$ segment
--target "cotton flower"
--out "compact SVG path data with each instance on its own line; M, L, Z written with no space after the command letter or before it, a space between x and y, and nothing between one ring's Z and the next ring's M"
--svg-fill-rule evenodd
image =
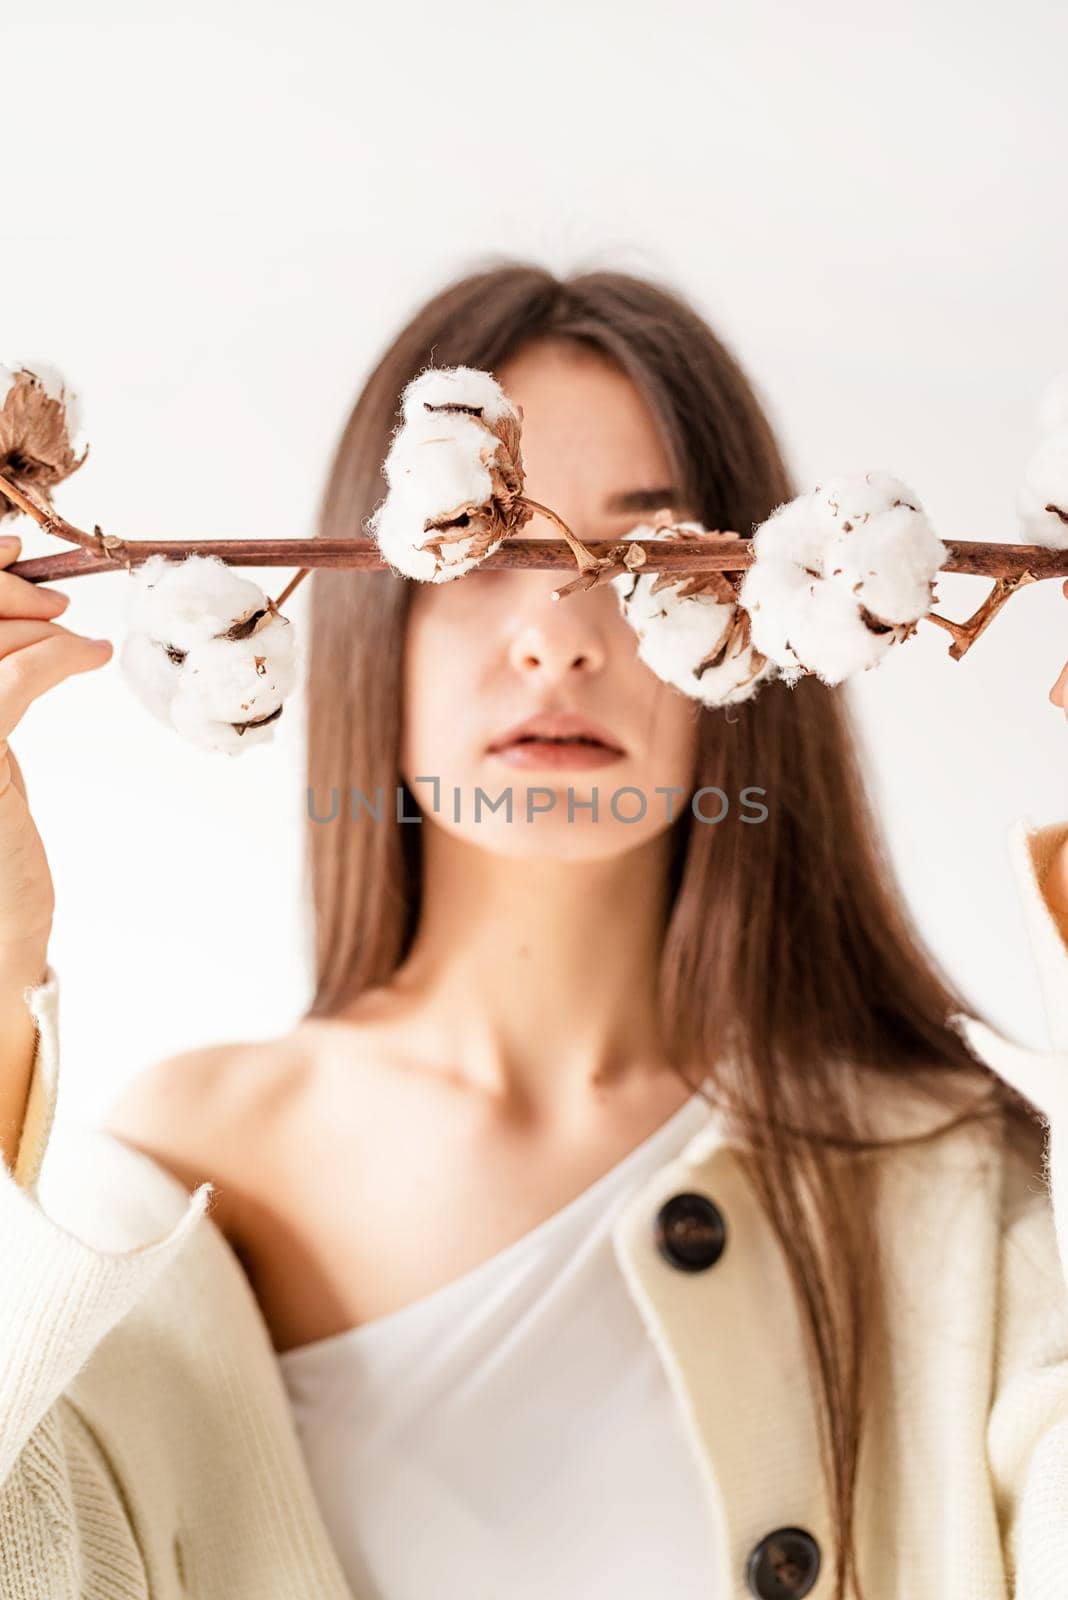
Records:
M772 664L749 643L749 615L738 607L735 586L726 572L687 574L664 571L646 574L626 573L612 578L622 614L638 636L638 657L659 677L688 696L712 707L748 699L760 683L773 674ZM695 536L716 539L699 522L683 522L670 527L637 526L625 538L674 541Z
M1049 382L1040 399L1037 411L1038 431L1043 434L1057 432L1068 428L1068 370L1057 375Z
M401 398L401 417L383 466L389 493L367 523L385 561L406 577L439 583L462 575L499 547L504 538L527 522L533 513L522 501L523 473L520 444L521 411L513 406L490 372L461 367L425 370L408 384Z
M830 685L876 665L893 644L909 638L932 605L935 577L949 552L931 528L916 496L901 481L884 471L838 477L778 508L753 534L754 560L740 584L740 602L752 619L752 643L778 666L780 676L792 683L813 672Z
M33 360L0 367L0 473L45 506L51 506L51 489L78 469L86 458L87 450L77 457L81 426L78 397L58 369L48 362ZM6 496L0 495L0 519L20 514L18 509Z
M1068 371L1053 379L1042 396L1038 410L1039 442L1024 468L1023 480L1018 490L1016 506L1027 542L1057 549L1068 548Z
M271 740L285 699L295 686L298 662L292 623L269 608L267 597L257 584L238 575L218 557L189 556L179 563L155 554L133 570L127 632L119 656L120 670L147 710L188 740L208 750L234 754Z

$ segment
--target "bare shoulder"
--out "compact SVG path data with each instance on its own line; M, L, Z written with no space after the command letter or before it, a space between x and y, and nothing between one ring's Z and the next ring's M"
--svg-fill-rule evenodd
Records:
M327 1150L334 1139L343 1139L348 1160L358 1159L364 1131L380 1123L395 1075L386 1069L394 1053L378 1017L368 1015L337 1020L306 1017L285 1034L265 1040L224 1042L190 1049L159 1061L139 1072L116 1097L104 1121L106 1131L147 1155L178 1179L190 1193L205 1180L213 1184L212 1218L238 1253L263 1229L265 1216L277 1216L278 1195L296 1197L312 1180L307 1168L308 1149Z
M140 1150L179 1180L190 1193L205 1180L213 1184L212 1218L232 1244L238 1242L243 1197L249 1192L257 1160L262 1165L268 1153L262 1146L274 1106L298 1094L307 1068L297 1030L293 1035L259 1041L231 1041L197 1047L157 1061L135 1075L114 1100L104 1120L105 1130L131 1147Z

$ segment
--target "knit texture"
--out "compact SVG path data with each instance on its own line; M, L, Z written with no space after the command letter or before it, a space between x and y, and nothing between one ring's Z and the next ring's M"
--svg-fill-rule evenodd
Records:
M0 1228L5 1276L0 1306L0 1600L372 1600L350 1593L315 1503L266 1327L238 1262L210 1216L208 1184L191 1196L166 1171L106 1133L54 1119L59 1067L58 979L53 968L25 997L39 1029L27 1115L13 1172L0 1161ZM1050 1026L1050 1050L1028 1051L986 1028L969 1035L977 1054L1010 1079L1029 1073L1051 1124L1048 1187L990 1131L964 1130L881 1158L881 1228L894 1284L891 1403L870 1419L872 1445L858 1482L858 1562L867 1600L1063 1600L1068 1594L1068 1290L1059 1242L1068 1232L1068 951L1040 891L1040 876L1068 823L1037 829L1017 822L1008 841ZM829 1594L833 1529L819 1470L814 1409L786 1264L714 1113L684 1150L629 1197L612 1234L620 1269L665 1367L705 1483L721 1559L707 1586L710 1600L750 1600L745 1565L754 1545L778 1528L800 1524L817 1540L825 1562L812 1595ZM729 1243L715 1268L681 1273L655 1249L655 1216L664 1200L683 1189L706 1193L724 1211ZM887 1126L922 1120L923 1111L895 1088Z

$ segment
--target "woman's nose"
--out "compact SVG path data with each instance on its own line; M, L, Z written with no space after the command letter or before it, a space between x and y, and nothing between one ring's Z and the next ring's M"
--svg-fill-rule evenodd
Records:
M596 673L602 669L605 661L605 648L595 613L599 609L589 603L591 596L580 592L553 602L550 588L566 580L554 572L552 585L547 585L545 595L531 607L510 640L509 657L514 670L526 675L534 674L562 677L577 671Z

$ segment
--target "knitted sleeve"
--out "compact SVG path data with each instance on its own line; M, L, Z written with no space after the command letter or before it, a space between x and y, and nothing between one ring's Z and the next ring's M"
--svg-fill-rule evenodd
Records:
M36 1022L35 1050L26 1116L13 1169L0 1159L0 1252L4 1266L0 1299L0 1600L78 1600L88 1592L138 1597L136 1548L108 1470L63 1393L97 1348L179 1250L206 1208L212 1185L201 1184L169 1230L119 1251L102 1251L58 1224L44 1210L38 1197L38 1180L53 1124L58 1084L58 978L50 965L41 984L27 988L23 996ZM95 1554L113 1566L93 1567L98 1587L87 1586L87 1564Z
M1046 872L1055 851L1068 841L1068 821L1035 828L1021 818L1014 823L1008 834L1009 851L1024 917L1025 928L1039 980L1051 1048L1044 1050L1018 1045L977 1018L958 1012L953 1019L974 1053L1035 1106L1048 1123L1048 1162L1049 1191L1065 1280L1068 1284L1068 945L1042 887Z
M1048 1197L1021 1172L1011 1182L1018 1192L1010 1203L1002 1244L996 1317L996 1354L986 1438L1011 1600L1061 1600L1068 1592L1068 1295L1053 1234Z
M1023 819L1012 826L1009 844L1029 940L1038 970L1051 1047L1048 1051L1018 1046L972 1018L965 1030L976 1052L1035 1105L1047 1124L1044 1172L1035 1174L1016 1156L1007 1160L996 1309L996 1349L986 1447L996 1494L1011 1600L1059 1600L1068 1593L1068 947L1041 887L1052 854L1068 837L1068 822L1033 828Z

